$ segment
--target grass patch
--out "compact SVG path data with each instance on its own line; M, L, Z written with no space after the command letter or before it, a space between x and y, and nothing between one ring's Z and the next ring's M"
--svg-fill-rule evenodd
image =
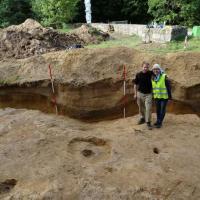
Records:
M19 81L20 77L17 75L12 75L14 76L10 76L8 79L2 80L4 79L0 80L0 86L5 85L11 84L16 82Z
M119 39L115 39L106 41L99 44L95 44L89 45L85 48L101 48L120 47L126 47L133 48L144 51L159 54L171 53L175 52L194 51L200 51L200 37L189 37L188 42L188 46L185 50L184 47L184 38L180 39L176 41L172 41L164 44L158 43L143 44L142 39L137 36L133 35L135 36L131 36Z
M63 33L67 33L73 30L75 28L70 24L66 24L62 26L64 27L61 29L56 29L60 32Z
M188 41L188 45L186 49L184 49L184 40L173 41L171 42L166 43L166 46L163 48L151 48L147 50L154 53L171 53L176 52L193 51L200 51L200 38L196 37L189 37Z
M127 37L119 39L113 39L106 41L103 42L99 44L96 44L88 45L87 48L102 48L119 47L126 47L133 48L137 46L137 45L141 43L141 39L137 36L129 36L131 37Z

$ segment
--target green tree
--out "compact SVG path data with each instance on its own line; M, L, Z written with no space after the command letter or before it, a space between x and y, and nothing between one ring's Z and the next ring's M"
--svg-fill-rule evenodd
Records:
M152 17L148 12L148 0L142 0L144 1L138 0L123 0L123 6L122 13L125 17L127 19L133 23L140 23L138 24L144 23L148 23L152 18Z
M181 20L180 18L181 18L180 14L181 8L181 4L176 0L150 0L148 1L149 9L149 13L150 13L154 16L155 20L161 22L166 21L171 24L174 24Z
M200 7L200 1L198 0L148 0L149 9L149 13L152 14L155 20L161 22L166 21L170 24L179 24L192 26L192 25L200 23L200 11L199 13Z
M0 0L0 27L4 27L8 26L12 24L17 24L21 23L27 19L27 18L32 17L31 5L29 0Z
M73 22L78 23L85 23L86 22L85 13L85 7L84 0L80 0L77 4L77 14L74 16L73 21Z
M77 3L80 1L78 0L32 0L32 4L33 10L36 16L41 22L43 24L46 26L52 26L56 28L61 27L65 23L71 22L74 17L77 13Z
M200 24L200 1L198 0L192 0L192 2L189 0L184 0L182 6L180 14L182 17L183 18L183 22L182 23L189 26L198 25Z
M148 9L148 0L142 0L144 1L138 0L100 0L102 1L95 0L91 0L92 8L92 21L95 22L106 22L115 21L128 20L129 22L136 23L147 23L151 18L150 14L147 13ZM81 22L85 21L85 15L84 11L85 7L84 4L84 0L79 1L79 10L78 14L74 19L74 21L81 21Z
M111 21L124 20L125 18L122 14L123 0L103 0L99 1L97 0L93 0L91 1L92 5L92 14L93 22L107 22Z

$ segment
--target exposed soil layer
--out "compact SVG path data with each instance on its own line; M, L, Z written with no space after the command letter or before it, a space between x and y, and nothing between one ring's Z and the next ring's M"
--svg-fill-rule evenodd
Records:
M5 108L9 107L14 108L24 108L31 109L40 110L46 113L56 113L55 106L53 101L53 97L51 94L50 87L48 88L28 88L30 89L24 88L6 89L1 89L0 94L0 108ZM69 108L71 107L62 104L58 104L58 115L65 115L86 121L94 122L97 121L108 120L120 118L123 118L124 114L123 113L124 105L122 104L116 105L115 107L111 108L95 110L89 110L86 108L82 108L74 106L74 108ZM200 111L195 109L196 108L189 104L178 101L172 101L168 103L167 112L177 114L196 114L200 116ZM138 114L138 108L136 103L131 96L127 96L125 105L126 111L126 117L132 116ZM153 112L155 112L155 108L153 106Z
M148 130L146 125L137 125L138 116L115 120L95 123L84 123L70 118L53 115L47 115L37 111L21 109L0 109L0 153L1 157L0 174L0 200L26 200L30 199L83 200L95 199L100 200L118 200L127 199L136 200L175 199L177 200L200 199L200 138L199 134L200 124L200 119L195 115L179 115L167 114L162 128L158 129Z
M170 103L169 110L173 112L193 113L193 111L200 113L200 70L199 53L186 53L170 54L162 57L143 53L132 49L124 48L112 48L110 49L93 49L72 50L69 52L61 51L19 60L5 60L0 62L0 74L1 86L0 95L2 104L9 105L9 102L17 107L23 105L27 108L43 108L40 110L51 110L51 112L55 110L52 105L52 97L51 86L48 69L48 65L51 64L55 87L57 104L59 108L59 113L67 114L73 117L90 120L108 119L122 116L122 110L125 104L126 108L128 117L129 116L138 112L136 107L133 102L133 87L132 80L137 72L141 69L141 61L146 60L152 64L159 63L165 70L172 83L172 87L173 101L177 102L181 102L181 109L177 108L176 103ZM123 65L127 67L126 98L123 94L123 82L122 77ZM182 105L190 105L191 109L185 107L183 110Z
M125 98L123 97L114 105L112 107L112 95L114 96L118 91L122 90L122 83L120 82L112 85L108 85L104 84L99 88L95 83L95 87L91 87L71 88L63 84L57 85L56 89L57 93L57 102L58 114L63 115L67 115L71 117L76 118L83 120L90 121L94 121L114 119L123 117L123 112L124 106L126 109L126 116L132 116L138 114L138 108L136 103L133 99L133 94L127 94ZM33 82L28 85L21 85L20 87L16 85L1 87L0 94L0 107L3 108L9 107L16 108L23 108L40 110L47 113L55 113L55 104L53 100L54 99L52 94L50 81L46 80L47 81ZM173 100L168 103L167 111L171 113L178 114L195 114L200 115L200 111L190 104L179 101ZM102 95L95 96L98 92ZM155 108L153 110L155 113Z

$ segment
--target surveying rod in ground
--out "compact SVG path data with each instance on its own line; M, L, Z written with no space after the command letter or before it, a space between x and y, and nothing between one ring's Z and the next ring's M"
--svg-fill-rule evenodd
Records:
M123 72L124 86L124 100L125 100L126 92L126 67L124 64L123 68ZM126 112L125 101L124 102L124 111L123 109L124 119L126 116Z
M48 68L49 66L49 73L51 81L52 90L53 96L53 102L55 107L56 113L56 115L58 115L58 111L56 99L55 94L54 83L52 74L51 65L49 64Z

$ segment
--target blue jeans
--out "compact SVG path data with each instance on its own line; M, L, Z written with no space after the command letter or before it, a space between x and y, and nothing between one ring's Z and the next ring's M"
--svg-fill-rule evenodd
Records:
M162 125L162 123L164 119L166 111L166 107L167 105L168 99L155 99L156 108L157 120L157 124Z

